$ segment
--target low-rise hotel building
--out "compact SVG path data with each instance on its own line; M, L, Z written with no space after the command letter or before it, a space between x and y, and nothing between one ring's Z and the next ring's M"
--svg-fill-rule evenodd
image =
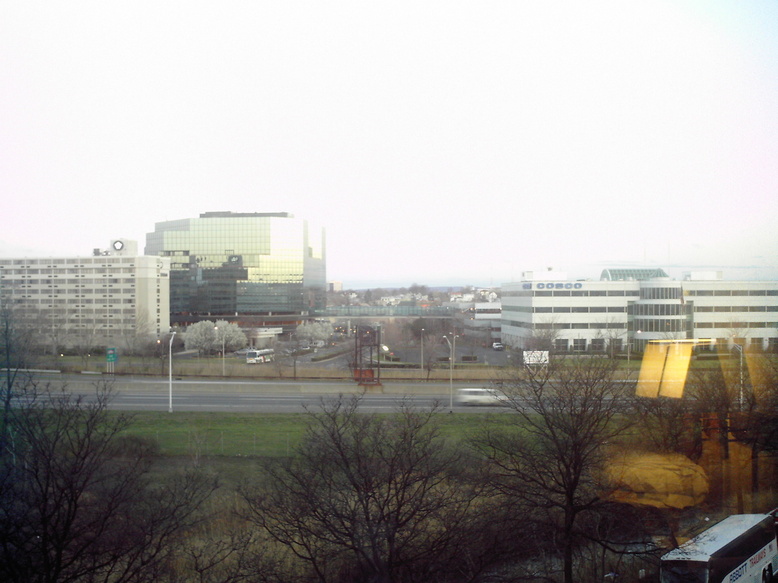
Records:
M169 333L169 280L170 258L138 255L137 241L115 239L107 250L95 249L91 256L54 258L18 258L0 259L0 301L14 319L22 322L40 338L40 343L56 348L88 345L92 347L126 346L131 342L152 340Z

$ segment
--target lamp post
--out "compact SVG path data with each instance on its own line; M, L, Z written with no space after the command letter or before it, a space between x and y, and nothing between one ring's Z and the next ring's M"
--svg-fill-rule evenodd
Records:
M642 333L642 330L637 330L633 336L633 340L629 338L629 334L627 334L627 361L629 364L630 360L630 354L632 347L632 341L637 338L636 337L637 335Z
M226 376L225 369L225 336L226 330L222 330L222 349L221 353L222 359L222 377ZM217 331L219 330L218 326L215 326L213 330Z
M735 342L732 347L736 348L739 352L739 410L743 412L744 392L744 381L743 358L743 346Z
M225 348L226 332L224 329L222 332L222 376L224 377L226 376L225 367Z
M631 344L631 340L629 334L629 323L627 323L626 338L627 363L631 362L630 361Z
M423 380L424 374L424 334L425 330L426 329L422 328L420 337L421 341L421 350L420 365L420 369L422 378Z
M172 396L173 393L172 389L173 385L172 380L172 346L173 340L176 334L176 331L173 331L170 338L169 345L169 413L173 413Z
M455 334L452 334L453 343L449 340L447 335L443 337L449 345L450 351L450 404L450 413L453 413L453 369L455 356L456 336Z

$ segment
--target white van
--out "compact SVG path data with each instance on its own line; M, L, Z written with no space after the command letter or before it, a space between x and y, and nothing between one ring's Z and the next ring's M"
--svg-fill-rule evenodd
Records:
M462 405L501 405L507 403L507 397L502 393L494 389L486 388L461 388L457 390L457 402Z

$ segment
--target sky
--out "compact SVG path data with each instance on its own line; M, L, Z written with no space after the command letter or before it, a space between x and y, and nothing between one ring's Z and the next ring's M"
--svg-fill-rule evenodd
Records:
M553 269L596 280L604 267L664 267L674 278L689 270L720 270L726 279L778 279L778 4L775 0L571 1L225 1L52 2L4 0L0 6L0 257L88 255L116 238L137 239L142 249L156 222L195 217L208 211L289 212L325 227L327 234L327 279L351 288L420 284L495 286L520 279L523 271Z

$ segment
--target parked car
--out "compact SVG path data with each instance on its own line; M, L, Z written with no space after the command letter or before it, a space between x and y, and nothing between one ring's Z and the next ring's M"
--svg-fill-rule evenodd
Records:
M457 402L462 405L500 405L507 402L507 398L503 393L491 388L462 388L457 390Z
M504 347L502 343L498 342L494 342L492 345L493 350L499 351L503 351L504 349Z

